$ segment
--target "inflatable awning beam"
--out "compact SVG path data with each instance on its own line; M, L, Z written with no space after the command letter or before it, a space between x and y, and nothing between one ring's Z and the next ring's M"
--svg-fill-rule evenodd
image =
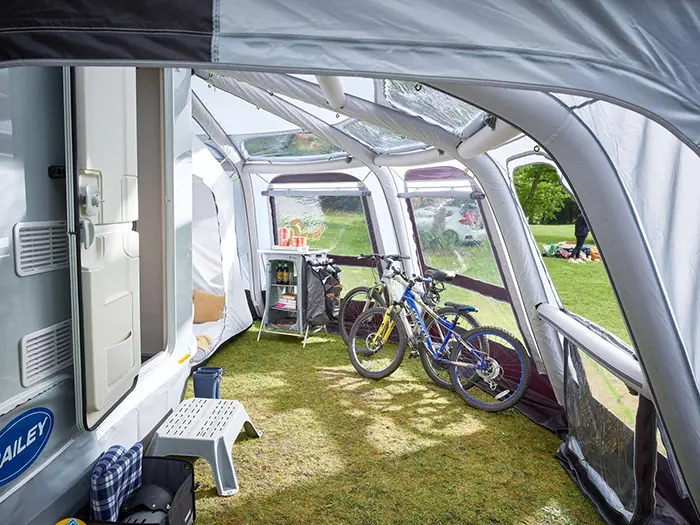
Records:
M457 150L460 156L464 159L470 159L479 155L487 152L505 143L521 134L521 132L508 124L501 120L497 120L494 130L487 126L484 127L471 136L465 139L458 145Z
M428 149L412 152L388 154L379 154L374 157L374 163L379 166L400 167L411 167L435 163L445 159L443 151L436 148L428 148Z
M348 158L342 159L305 162L301 161L295 162L268 162L250 161L246 162L243 168L243 172L247 173L266 174L305 173L313 173L335 171L340 171L352 168L365 167L366 165L352 157L348 163Z
M484 119L487 114L483 111L479 113L466 124L462 130L459 135L463 141L469 138L485 127Z
M651 396L641 366L633 354L626 352L592 331L562 311L560 307L546 303L537 306L537 313L540 318L552 326L598 363L635 391L651 400Z
M325 76L317 75L316 78L319 85L328 103L332 108L337 110L342 109L345 105L345 95L341 79L336 76Z

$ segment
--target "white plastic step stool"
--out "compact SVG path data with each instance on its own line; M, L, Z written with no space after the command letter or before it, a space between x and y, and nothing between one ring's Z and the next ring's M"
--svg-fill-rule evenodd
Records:
M233 445L242 429L251 437L261 437L261 433L255 428L242 404L234 400L199 398L191 398L181 402L175 411L156 432L149 448L149 455L158 456L194 456L203 458L209 462L213 471L219 496L231 496L239 492L238 483L231 455Z

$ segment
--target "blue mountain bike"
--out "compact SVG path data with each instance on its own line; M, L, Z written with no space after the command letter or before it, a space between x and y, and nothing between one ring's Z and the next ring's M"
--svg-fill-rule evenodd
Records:
M531 379L531 367L529 357L523 345L516 337L497 327L484 326L467 330L459 326L460 314L474 307L452 303L444 303L449 308L434 311L412 291L418 283L430 285L434 281L449 281L451 275L437 270L429 277L414 276L411 280L399 269L392 265L389 276L405 285L403 296L386 308L371 308L365 311L355 320L350 331L348 345L349 356L354 368L364 377L375 379L387 377L398 369L411 340L413 348L418 348L423 366L430 377L434 373L447 374L454 389L469 406L489 412L498 412L512 407L525 395Z

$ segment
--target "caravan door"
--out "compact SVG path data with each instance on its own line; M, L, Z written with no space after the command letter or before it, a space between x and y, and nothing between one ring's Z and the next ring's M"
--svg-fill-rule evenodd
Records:
M70 207L68 224L71 243L73 290L74 366L76 374L76 398L78 426L84 430L93 430L135 386L140 368L139 249L138 233L134 229L134 222L138 219L136 79L136 68L120 67L79 67L66 70L66 103L73 108L70 112L67 155L73 163L67 162L67 175Z

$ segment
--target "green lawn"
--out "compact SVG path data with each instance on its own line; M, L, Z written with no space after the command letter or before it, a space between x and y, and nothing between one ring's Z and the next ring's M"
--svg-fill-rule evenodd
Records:
M460 245L443 247L439 250L430 251L427 247L423 247L423 254L427 265L436 268L449 269L461 274L489 283L502 286L500 274L489 242L484 242L478 245L470 246Z
M599 261L580 264L571 264L567 260L548 257L544 259L547 268L564 305L568 309L600 325L627 342L630 340L603 264ZM543 244L551 244L563 241L574 241L573 231L574 225L532 225L531 229L541 250ZM590 236L586 243L593 245L594 240Z
M629 338L603 265L600 261L575 265L563 259L545 258L545 263L565 307L570 310L599 324L629 343ZM488 242L477 246L440 247L423 251L426 262L433 267L454 270L474 278L501 285L500 277ZM326 210L324 220L326 229L321 238L310 243L313 248L325 248L342 255L355 255L372 252L364 216L360 211L351 213ZM499 325L517 333L517 327L510 308L474 293L451 286L442 299L472 304L480 308L484 323ZM542 245L574 240L573 225L532 225L532 231L541 250ZM345 292L357 286L372 284L377 276L371 269L344 267L341 277ZM587 243L594 244L590 236Z
M331 210L325 210L323 222L325 229L319 240L309 240L309 246L313 249L329 249L333 254L355 256L365 253L373 253L364 214L358 211L353 213ZM357 286L365 286L372 283L376 280L376 273L372 269L356 267L350 267L344 266L342 270L341 278L343 286L346 292Z
M601 523L595 511L553 456L560 440L513 410L494 415L470 409L455 394L433 386L417 360L407 360L395 374L381 381L364 380L351 368L345 347L337 336L315 335L304 350L299 339L265 334L257 344L255 327L216 353L209 365L225 367L221 396L241 401L264 436L253 440L242 434L232 451L241 491L234 497L218 498L209 465L201 459L196 461L196 479L202 483L197 493L197 524L390 524L585 525Z
M309 241L310 248L321 249L327 249L338 255L359 255L363 253L372 253L370 239L363 212L346 212L330 210L325 210L323 223L326 228L320 239Z
M595 511L553 457L560 440L512 410L499 414L488 414L468 408L455 394L439 389L430 382L417 360L407 360L393 376L378 382L360 378L350 365L344 346L337 336L315 335L304 350L297 339L265 334L256 344L257 326L218 352L209 364L227 369L222 386L222 397L240 400L263 433L262 439L241 438L232 451L241 489L236 497L218 498L209 466L203 460L196 461L196 477L203 484L197 492L197 524L247 523L252 524L406 524L569 525L601 523ZM604 326L623 339L628 339L602 263L573 265L563 260L547 258L545 262L565 307ZM337 213L327 217L325 235L311 246L329 248L337 253L353 255L371 251L363 216ZM588 359L584 360L593 394L628 424L634 420L635 401L620 382ZM466 290L450 287L443 298L478 305L482 322L501 326L518 333L510 307ZM532 226L538 244L572 240L573 226ZM490 276L493 262L489 251L473 250L460 263ZM374 281L370 270L344 267L341 276L345 290Z
M551 244L555 244L562 241L575 242L574 229L574 224L569 225L530 225L538 244ZM587 244L595 245L595 242L590 234L586 241Z

